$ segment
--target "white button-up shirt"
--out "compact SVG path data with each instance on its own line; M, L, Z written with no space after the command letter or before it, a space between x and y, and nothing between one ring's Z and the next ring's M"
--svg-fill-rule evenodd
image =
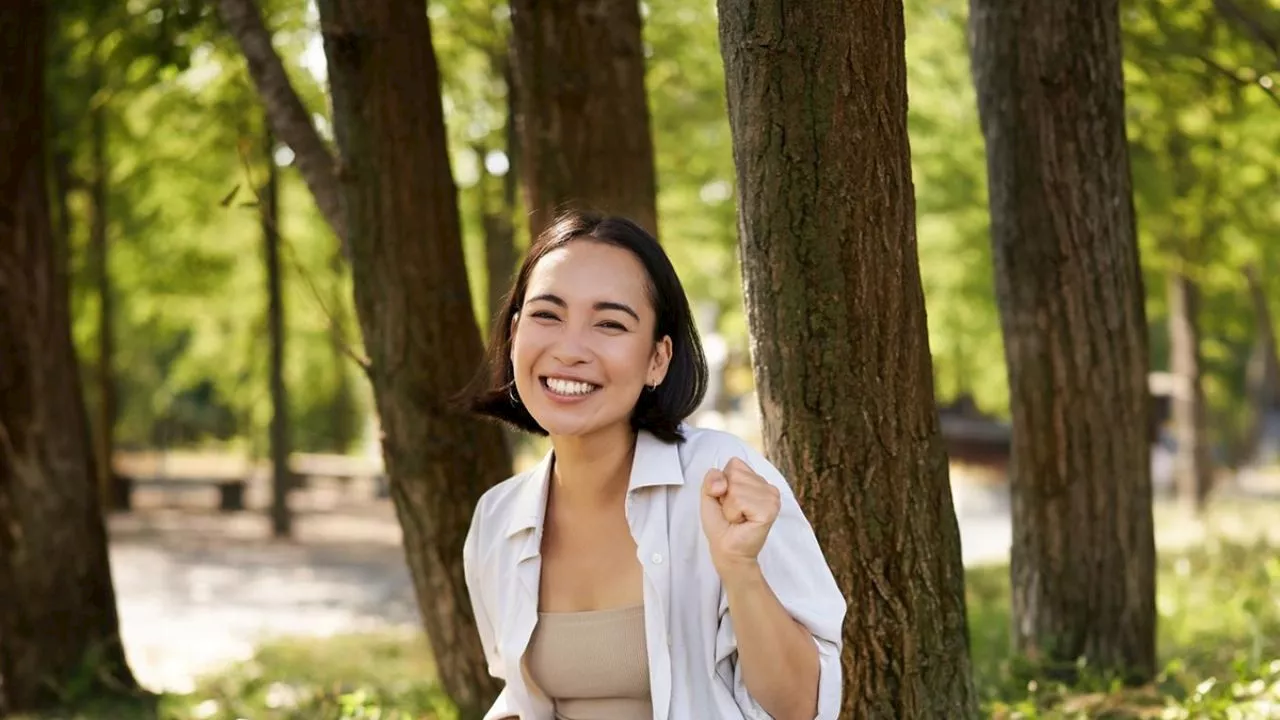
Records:
M757 561L769 585L787 611L811 632L820 660L817 720L837 719L841 700L841 630L847 606L813 533L784 477L759 453L731 434L684 426L685 442L668 445L644 431L638 437L626 503L626 515L643 569L643 596L651 694L655 720L722 720L770 718L747 691L737 660L737 641L725 594L711 558L700 517L703 478L710 468L722 469L735 455L781 491L781 509ZM464 548L466 581L490 673L507 684L484 719L554 720L551 701L529 682L522 661L537 619L541 567L540 551L551 465L550 452L539 465L488 490L477 506Z

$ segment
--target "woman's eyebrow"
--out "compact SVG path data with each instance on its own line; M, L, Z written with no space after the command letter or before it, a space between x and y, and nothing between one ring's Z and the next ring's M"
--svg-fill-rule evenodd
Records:
M544 301L549 302L563 308L567 308L567 304L561 297L549 293L545 293L529 298L524 302L527 304L538 301Z
M594 304L594 309L598 311L603 310L614 310L623 312L633 317L638 323L639 319L638 314L629 306L623 303L607 301L602 301Z

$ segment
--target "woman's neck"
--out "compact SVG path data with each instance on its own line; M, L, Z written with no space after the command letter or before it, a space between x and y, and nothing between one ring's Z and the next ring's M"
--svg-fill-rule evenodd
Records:
M554 461L552 476L552 491L557 503L575 506L597 506L607 504L622 497L628 488L637 435L627 424L614 429L605 430L588 436L572 437L553 437Z

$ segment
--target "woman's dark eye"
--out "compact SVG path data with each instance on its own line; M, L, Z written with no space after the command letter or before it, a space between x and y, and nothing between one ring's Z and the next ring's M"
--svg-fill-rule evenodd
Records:
M625 326L618 322L614 321L604 321L599 324L600 327L611 330L625 331L626 330Z
M531 314L534 318L550 320L558 320L555 314L545 310L543 311L536 311Z

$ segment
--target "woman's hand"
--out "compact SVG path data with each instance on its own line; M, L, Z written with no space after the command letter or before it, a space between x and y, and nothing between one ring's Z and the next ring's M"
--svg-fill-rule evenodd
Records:
M709 542L713 563L723 582L733 576L758 570L757 559L781 507L780 490L755 473L743 460L735 457L728 462L723 470L711 469L704 478L701 512L702 527Z

